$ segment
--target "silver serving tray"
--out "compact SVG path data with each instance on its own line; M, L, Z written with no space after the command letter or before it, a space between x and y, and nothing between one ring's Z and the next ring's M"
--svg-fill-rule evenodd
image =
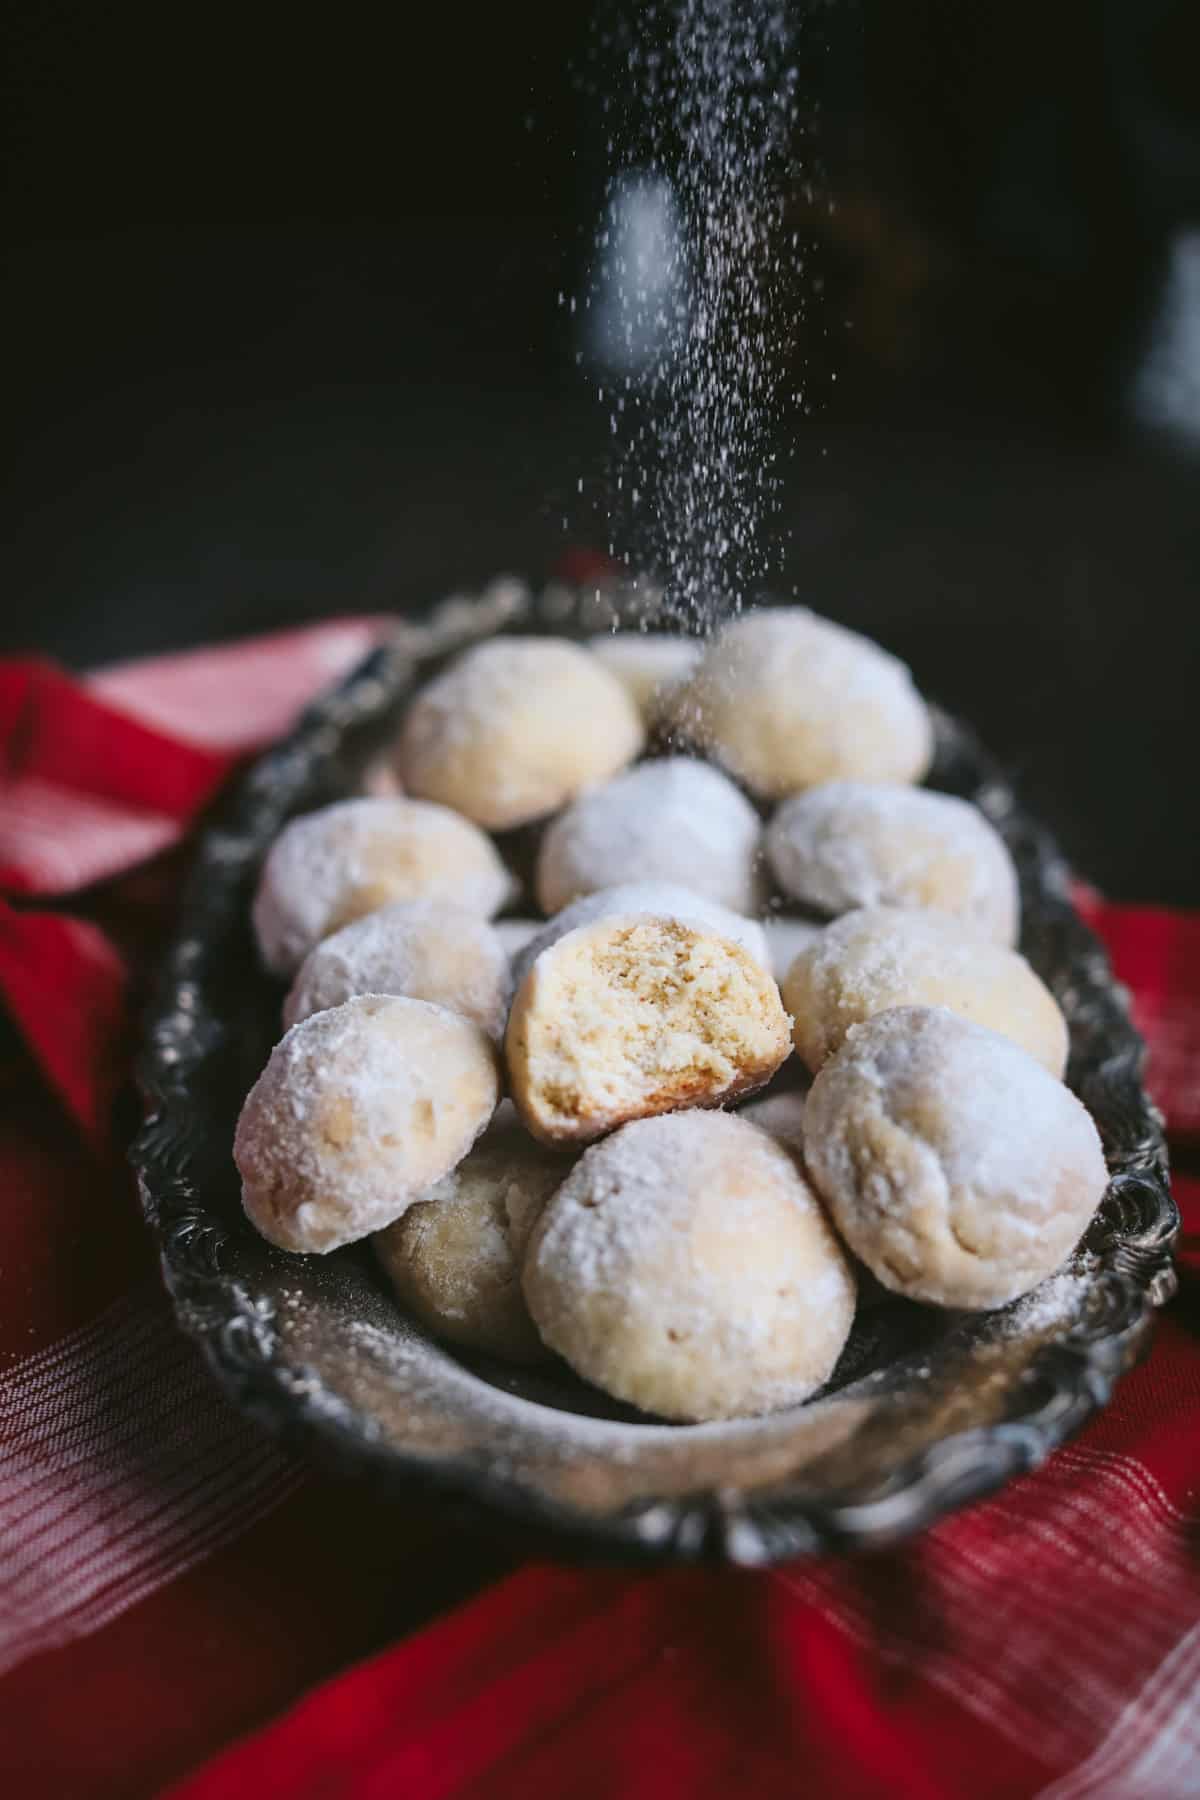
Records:
M304 1258L273 1251L243 1221L230 1149L236 1113L277 1035L280 991L260 970L249 933L249 902L261 856L288 816L360 789L372 755L393 730L411 687L463 644L494 630L595 630L601 621L560 588L537 600L450 604L425 624L398 626L394 639L309 711L296 731L230 787L204 830L147 1026L139 1073L148 1115L131 1153L178 1316L235 1402L267 1428L329 1464L409 1495L419 1486L520 1523L575 1549L626 1557L715 1558L753 1565L838 1547L878 1544L913 1531L1037 1464L1103 1406L1146 1344L1154 1309L1175 1291L1171 1254L1179 1218L1169 1192L1161 1120L1140 1084L1143 1049L1103 950L1072 909L1064 862L966 729L943 717L931 785L975 799L1005 836L1021 872L1024 951L1062 1004L1071 1028L1070 1083L1098 1121L1112 1177L1101 1209L1067 1268L1026 1299L994 1314L947 1314L871 1292L830 1385L808 1405L762 1419L688 1428L655 1423L609 1401L559 1366L527 1372L450 1352L402 1316L363 1248Z

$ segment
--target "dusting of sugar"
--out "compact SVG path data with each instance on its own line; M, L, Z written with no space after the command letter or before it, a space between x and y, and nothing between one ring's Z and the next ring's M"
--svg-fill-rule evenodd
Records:
M943 907L987 935L1010 944L1015 938L1019 903L1015 868L1004 841L978 809L962 799L924 789L853 781L824 782L782 802L766 829L766 853L781 884L793 897L836 915L853 908L889 905Z
M839 1047L847 1026L893 1006L936 1003L1005 1035L1023 1047L1057 1077L1063 1074L1068 1046L1067 1027L1054 998L1021 955L945 912L897 907L855 909L827 926L796 962L784 985L787 1002L797 1021L797 1048L813 1068Z
M637 756L645 740L641 721L625 687L600 661L576 643L553 637L496 637L465 650L417 694L405 716L396 753L401 775L410 791L437 793L495 829L507 828L551 813L589 781L605 779Z
M335 803L291 821L272 844L264 863L251 911L262 958L275 973L291 974L332 925L339 923L357 894L380 894L376 903L421 895L451 901L486 917L501 907L511 892L512 880L488 837L447 807L403 797L360 797Z
M766 1132L731 1114L687 1112L627 1125L584 1154L551 1201L530 1244L525 1271L526 1295L543 1336L584 1374L635 1403L658 1391L658 1410L696 1417L723 1411L764 1412L801 1398L825 1378L845 1339L853 1313L854 1281L819 1205L790 1154Z
M397 1383L446 1409L468 1409L473 1417L484 1420L496 1435L489 1440L489 1459L502 1465L511 1433L511 1447L516 1456L526 1456L531 1442L541 1455L566 1462L579 1450L599 1451L617 1461L634 1463L648 1445L725 1440L735 1443L744 1438L757 1437L770 1422L752 1416L704 1423L663 1423L653 1420L613 1420L548 1405L487 1383L447 1354L432 1356L427 1342L403 1327L388 1329L366 1320L338 1321L350 1342L388 1372Z
M778 799L821 782L850 777L895 783L914 782L926 772L932 752L931 719L905 665L872 641L800 607L775 607L751 612L726 624L715 635L691 678L671 693L667 721L678 739L703 749L761 799Z
M733 783L717 769L697 759L677 756L645 762L580 796L548 828L540 849L537 877L539 900L547 912L558 910L580 896L624 882L672 882L740 914L754 913L762 903L761 826L757 813Z
M997 1315L994 1324L997 1335L1007 1338L1025 1338L1058 1331L1075 1323L1079 1316L1083 1302L1092 1285L1087 1275L1067 1266L1053 1274Z
M238 1117L234 1148L247 1214L262 1233L285 1249L323 1252L382 1228L460 1161L493 1116L499 1095L495 1055L483 1032L461 1016L421 1000L364 994L294 1025L275 1048Z
M800 258L796 238L784 228L785 195L793 172L797 76L793 58L793 9L785 1L681 0L671 8L649 3L635 10L623 45L627 77L619 95L604 94L615 171L597 241L596 273L586 304L595 308L596 348L608 371L598 382L599 400L609 414L612 444L606 496L614 553L650 572L670 615L702 630L743 603L777 561L765 528L777 510L778 477L770 431L780 406L793 309L780 301Z
M942 1007L903 1006L888 1010L850 1028L843 1047L817 1074L805 1108L805 1160L851 1246L886 1284L940 1304L997 1306L1018 1295L1056 1267L1074 1247L1104 1192L1108 1176L1096 1126L1078 1099L1034 1059L1009 1040ZM886 1163L876 1153L881 1132L888 1142Z
M445 1006L468 1017L495 1038L502 1034L512 988L508 955L496 931L483 918L447 901L418 900L393 904L368 915L324 939L307 955L283 1006L285 1026L363 993L406 995Z

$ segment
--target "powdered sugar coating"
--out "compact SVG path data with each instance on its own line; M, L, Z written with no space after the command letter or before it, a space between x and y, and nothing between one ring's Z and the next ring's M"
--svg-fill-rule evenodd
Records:
M537 900L547 914L553 914L581 896L618 883L667 881L687 888L736 912L754 913L763 898L760 821L753 807L722 772L695 758L675 757L647 762L581 795L547 828L537 863Z
M566 934L536 959L516 992L504 1041L512 1096L527 1127L546 1143L586 1143L629 1120L686 1107L720 1105L764 1085L790 1052L789 1022L772 977L737 944L673 918L618 914Z
M307 956L284 1003L284 1027L362 993L405 995L439 1004L472 1020L496 1040L503 1034L512 987L509 959L495 930L483 918L446 902L424 900L398 903L372 913L324 939Z
M276 974L291 976L309 951L328 934L391 902L421 897L449 902L486 918L500 908L511 893L512 879L489 839L469 822L443 806L401 797L362 797L339 802L292 820L273 843L264 862L251 914L263 962Z
M1025 1293L1057 1268L1077 1243L1105 1190L1107 1174L1099 1136L1089 1114L1074 1095L1014 1043L943 1008L903 1007L883 1012L850 1029L843 1047L816 1076L805 1109L805 1164L848 1245L888 1289L931 1304L970 1309L995 1308Z
M414 698L405 718L397 749L397 765L406 791L448 804L487 829L503 830L534 821L558 810L587 784L607 779L635 758L645 741L641 720L623 684L585 650L561 639L497 638L469 648Z
M905 665L868 639L799 607L752 610L717 632L692 678L671 697L670 715L677 728L711 754L761 798L776 798L823 781L846 778L906 783L920 779L932 760L933 736L928 712Z
M433 1186L403 1217L373 1239L375 1251L403 1306L438 1337L522 1363L541 1360L547 1353L526 1309L520 1285L520 1269L528 1239L547 1201L569 1172L571 1161L536 1144L522 1129L510 1104L503 1101L491 1126L455 1170Z
M387 1226L459 1163L494 1114L499 1096L498 1071L493 1047L479 1028L455 1013L417 999L364 995L295 1024L277 1046L243 1106L235 1134L234 1157L242 1178L244 1211L263 1236L285 1250L323 1253Z
M1019 924L1019 892L1015 866L1003 840L979 810L966 801L932 791L858 782L829 782L786 800L778 809L766 830L766 852L781 886L795 898L835 916L853 908L890 905L929 908L952 914L1001 944L1015 943Z
M645 723L650 726L656 723L669 696L694 670L703 651L700 640L664 632L623 631L593 637L588 641L592 653L626 688Z
M587 1379L646 1411L677 1420L721 1419L770 1411L802 1401L827 1379L848 1336L854 1312L854 1281L849 1266L794 1156L766 1132L731 1114L691 1112L629 1124L585 1153L546 1208L529 1244L523 1275L525 1299L544 1340Z
M801 1057L814 1072L839 1049L850 1027L888 1008L910 1005L943 1006L1015 1041L1057 1078L1063 1077L1069 1049L1067 1024L1053 996L1020 954L984 937L945 913L899 908L873 908L847 913L820 933L815 942L798 956L782 985L784 1002L794 1019L794 1042Z
M513 966L514 985L519 985L539 954L569 932L607 917L640 914L678 919L736 942L765 967L769 967L764 931L758 923L674 882L635 881L602 888L577 899L543 923L515 956Z

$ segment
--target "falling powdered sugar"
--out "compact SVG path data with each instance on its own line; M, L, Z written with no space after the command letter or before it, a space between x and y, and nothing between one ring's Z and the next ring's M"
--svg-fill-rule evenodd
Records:
M592 294L599 357L608 372L598 391L610 414L612 440L608 501L613 543L651 572L664 591L663 610L692 629L707 629L759 587L771 564L764 526L778 504L771 430L781 393L789 324L779 291L797 263L796 241L784 232L784 201L797 121L792 12L786 1L679 0L640 8L626 50L625 114L611 125L610 153L621 157L598 240L597 274Z

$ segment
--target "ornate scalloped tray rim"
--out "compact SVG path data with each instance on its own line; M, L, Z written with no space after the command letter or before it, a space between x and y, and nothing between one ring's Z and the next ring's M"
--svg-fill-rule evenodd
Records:
M539 618L528 599L504 588L489 603L449 602L427 624L405 624L341 685L314 703L291 736L258 760L221 798L203 834L150 1012L138 1073L148 1115L130 1153L177 1314L238 1406L294 1446L335 1468L397 1492L423 1488L553 1534L577 1553L629 1558L715 1558L756 1565L821 1550L873 1546L905 1536L1035 1466L1106 1404L1118 1379L1138 1359L1156 1308L1175 1290L1171 1252L1180 1221L1167 1182L1162 1122L1139 1083L1143 1049L1102 947L1069 905L1067 871L1048 835L1021 812L1007 783L964 728L939 715L939 785L971 794L1004 833L1038 905L1029 913L1026 950L1045 975L1049 970L1072 1027L1071 1081L1101 1126L1113 1179L1077 1260L1089 1276L1085 1318L1037 1354L1001 1419L945 1437L899 1463L883 1480L833 1496L706 1489L601 1515L561 1504L531 1484L473 1459L449 1461L383 1444L377 1422L330 1390L315 1371L284 1359L272 1307L226 1271L228 1231L205 1200L207 1145L194 1096L197 1077L220 1060L223 1029L210 1006L206 945L244 901L246 876L291 810L346 788L335 772L350 740L366 744L384 727L418 673L468 642L498 629L604 629L604 613L574 614L562 590L549 590Z

